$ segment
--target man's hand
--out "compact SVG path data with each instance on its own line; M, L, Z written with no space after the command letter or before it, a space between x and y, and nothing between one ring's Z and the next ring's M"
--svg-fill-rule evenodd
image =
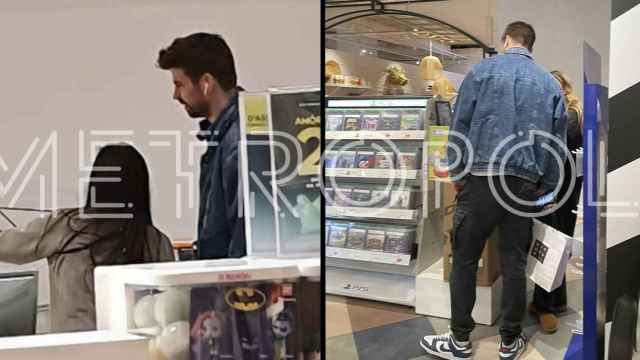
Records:
M454 189L456 193L460 193L463 189L465 185L465 181L463 180L459 181L454 181L453 184Z

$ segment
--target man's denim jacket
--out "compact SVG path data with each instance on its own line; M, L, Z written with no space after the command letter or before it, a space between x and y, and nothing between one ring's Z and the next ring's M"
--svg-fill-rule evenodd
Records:
M448 158L450 176L454 181L460 180L469 173L476 175L507 175L519 177L534 183L538 183L543 191L553 190L558 183L566 156L566 139L567 125L563 93L560 86L550 73L534 62L530 53L525 48L511 48L503 54L481 61L467 74L460 88L449 136ZM457 154L462 154L462 162Z

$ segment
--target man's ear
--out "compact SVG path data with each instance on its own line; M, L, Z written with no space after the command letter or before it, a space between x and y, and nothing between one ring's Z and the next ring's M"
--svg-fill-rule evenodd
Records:
M202 85L202 90L205 97L208 96L211 91L217 86L218 86L217 80L211 74L207 73L205 73L201 78L200 82Z

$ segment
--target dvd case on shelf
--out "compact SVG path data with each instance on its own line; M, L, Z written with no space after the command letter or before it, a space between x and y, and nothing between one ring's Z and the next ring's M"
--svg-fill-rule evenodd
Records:
M387 110L382 112L380 121L378 125L378 130L400 130L401 116L400 111L392 110Z
M348 113L345 113L343 124L344 122L343 129L345 131L356 131L361 130L361 122L362 118L360 112L346 112Z
M356 167L361 169L365 169L374 168L375 166L375 153L370 151L358 151L356 157Z
M351 206L352 202L351 195L352 197L352 188L337 188L334 190L333 203L337 206Z
M356 151L339 151L338 153L338 157L336 163L336 168L354 168L355 164Z
M371 193L371 201L372 207L381 208L389 206L389 202L390 198L388 189L383 189L385 190L372 190Z
M366 240L366 236L367 230L364 228L360 228L353 225L349 228L348 233L347 242L345 247L351 249L355 249L360 250L364 249Z
M377 129L380 119L380 113L377 111L368 111L363 114L362 129L362 130L373 131Z
M337 164L337 161L339 153L338 151L326 151L325 154L324 164L325 168L335 168Z
M346 244L347 235L348 227L345 225L341 225L333 224L330 229L329 236L328 246L344 248Z
M404 152L402 152L398 154L397 160L398 168L401 169L412 170L416 169L416 161L417 157L416 153Z
M385 235L385 231L381 230L371 230L371 229L367 231L366 242L365 249L371 251L378 251L380 252L384 251Z
M326 129L328 131L341 131L343 128L343 124L344 114L335 112L331 112L327 114L327 118Z
M352 202L352 206L366 206L371 200L371 191L367 189L353 189L351 196Z
M411 252L413 241L412 232L405 230L397 230L393 231L386 231L385 251L387 252L401 254L410 254Z
M401 209L411 209L413 204L413 192L409 189L399 189L397 190L392 190L390 194L392 208Z
M421 127L421 116L419 111L404 111L401 118L400 127L401 130L419 130Z
M380 169L392 169L395 167L394 164L394 156L393 152L379 152L375 154L375 168Z

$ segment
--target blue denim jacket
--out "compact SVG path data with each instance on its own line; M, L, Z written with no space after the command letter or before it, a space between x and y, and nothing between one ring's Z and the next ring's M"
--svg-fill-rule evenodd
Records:
M563 93L560 86L550 73L534 62L530 53L525 48L511 48L503 54L481 61L467 74L460 88L454 112L454 118L449 137L448 157L450 167L449 172L453 180L459 180L469 173L476 175L505 175L516 176L540 185L542 191L553 190L560 179L560 174L566 155L566 138L567 126ZM456 154L456 148L462 152L462 162ZM551 150L558 154L561 159L555 159Z
M201 169L199 186L200 194L200 200L197 237L198 257L202 259L237 258L246 256L246 247L244 227L244 217L239 214L238 208L242 202L242 190L238 175L238 160L240 136L238 102L237 94L230 99L228 106L221 113L214 124L205 119L200 122L200 132L197 136L199 140L208 142L207 150L201 157Z

